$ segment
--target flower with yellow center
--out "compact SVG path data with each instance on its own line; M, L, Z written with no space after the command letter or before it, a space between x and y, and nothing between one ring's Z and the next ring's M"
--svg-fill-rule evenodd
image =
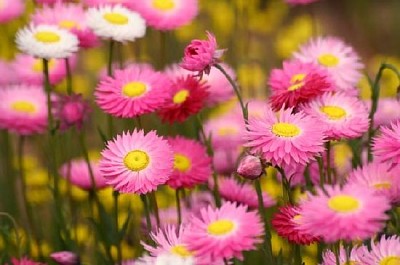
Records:
M175 5L175 2L172 0L153 0L152 3L153 7L161 11L162 11L166 12L171 10L174 9Z
M321 112L322 112L327 116L329 120L339 120L345 118L347 115L346 110L339 106L328 105L320 107Z
M184 89L181 89L183 90L180 90L175 94L173 98L173 102L176 104L180 104L184 103L187 99L189 97L190 93L188 90Z
M360 207L360 203L358 199L352 196L348 195L337 195L329 199L328 204L329 208L339 213L349 213L357 211Z
M127 97L134 98L139 97L146 93L147 89L147 85L146 84L142 82L138 82L134 81L135 82L130 82L124 85L122 89L122 94Z
M80 28L79 24L75 21L71 20L62 20L57 24L62 28L70 30L73 29L78 29Z
M294 124L293 124L281 122L274 124L272 127L272 132L277 136L282 137L286 137L288 138L297 136L301 133L301 129L297 126Z
M235 228L235 224L233 221L224 219L223 219L212 222L208 225L207 230L208 234L212 235L213 236L225 236L231 233Z
M177 170L181 172L186 172L191 169L191 161L189 157L185 155L176 153L175 155L174 153L174 168Z
M386 257L379 262L379 265L400 265L400 256L390 256Z
M143 151L139 150L133 150L135 151L130 151L124 158L123 160L124 164L129 170L137 172L147 168L150 162L150 159L147 153Z
M304 86L304 84L303 80L305 79L306 75L304 74L297 74L293 76L292 75L291 82L290 80L291 85L288 89L289 91L293 91L299 89Z
M170 250L172 254L174 254L184 258L193 256L193 253L188 250L184 245L180 244L173 246Z
M13 110L20 113L28 114L32 114L36 112L36 107L32 102L26 101L16 101L12 103L11 108Z
M340 61L338 57L332 54L326 53L328 54L323 54L318 57L318 63L323 66L328 67L334 67L338 65Z

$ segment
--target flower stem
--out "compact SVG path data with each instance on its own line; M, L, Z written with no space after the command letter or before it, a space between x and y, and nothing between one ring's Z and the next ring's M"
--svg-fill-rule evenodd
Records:
M284 199L285 204L289 203L289 204L293 205L294 203L291 192L290 182L289 182L283 169L279 167L276 167L280 174L281 174L282 180L282 195Z
M71 95L73 91L72 86L72 77L70 63L69 58L65 58L64 61L65 61L65 65L67 76L67 80L66 78L67 84L67 94L70 95Z
M113 191L114 207L114 218L116 233L118 236L119 232L119 226L118 215L119 209L118 205L119 195L120 195L118 191ZM122 263L122 255L121 242L118 240L117 244L116 242L117 252L117 264L121 265Z
M181 204L179 194L180 189L178 187L175 191L176 203L177 211L178 221L178 225L181 225L182 221L181 208Z
M297 244L295 244L293 245L294 251L294 265L300 265L304 264L302 262L301 250L301 246Z
M327 160L327 169L326 167L327 173L328 183L331 184L332 184L332 176L331 159L331 141L328 141L326 144Z
M114 46L115 42L112 40L110 40L109 47L109 54L107 68L107 75L111 77L112 77L113 73L112 69L113 59L113 54ZM108 132L110 139L112 138L113 134L114 126L113 122L113 118L111 115L107 115Z
M147 231L150 233L152 230L152 226L151 221L149 208L147 199L146 195L141 194L140 197L141 201L142 201L145 214L146 220Z
M339 256L340 248L340 244L338 241L335 245L334 243L333 249L333 253L334 251L335 257L336 265L340 265L340 260Z
M159 210L157 200L155 193L156 192L152 192L150 195L150 200L152 204L154 212L155 218L156 216L156 220L157 228L161 227L160 226L160 221Z
M317 157L316 159L318 164L320 179L320 185L322 188L325 183L325 175L323 162L323 158L321 157Z

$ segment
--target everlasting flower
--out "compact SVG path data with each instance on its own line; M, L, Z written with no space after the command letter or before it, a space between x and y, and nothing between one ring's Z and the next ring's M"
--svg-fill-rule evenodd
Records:
M68 251L62 251L58 252L55 252L50 255L51 258L60 265L79 265L80 263L79 258L75 253Z
M327 93L309 103L303 110L312 117L316 118L321 125L325 127L325 134L331 139L339 139L341 138L350 139L359 137L368 130L369 124L368 112L363 102L354 97L346 95L342 93L337 93L333 94Z
M283 106L290 107L294 107L301 103L307 102L324 93L333 90L332 84L326 71L323 70L319 67L311 63L304 63L295 60L293 61L289 61L283 62L283 69L273 69L269 79L269 84L272 94L270 98L271 104L275 110L280 110Z
M375 264L384 265L394 265L400 263L400 240L398 236L387 237L383 235L379 242L376 243L372 241L371 244L371 252L364 248L364 254L361 258L362 264L369 265L377 265Z
M390 125L390 123L396 120L400 119L400 104L399 100L392 98L383 98L378 100L378 106L376 112L374 116L374 125L375 127ZM368 107L370 110L371 105L369 101L368 103Z
M170 86L170 81L162 74L153 70L147 66L139 65L132 65L125 69L115 71L113 77L106 77L102 79L95 92L96 102L103 111L116 117L131 118L144 114L153 112L161 108L165 103L170 95L166 88Z
M131 5L133 10L135 10L141 14L145 19L149 26L159 30L173 30L190 23L194 19L198 13L198 0L143 0L141 1L132 1Z
M174 188L191 188L195 185L206 182L212 174L211 165L211 158L207 154L207 150L201 143L194 140L186 139L179 136L175 138L168 138L168 141L172 148L174 155L174 170L167 183L170 186Z
M382 162L386 162L392 165L396 165L400 164L400 120L393 122L388 126L381 127L381 135L377 136L373 139L373 153L375 158Z
M88 101L84 100L80 94L73 94L69 96L61 96L57 102L57 116L60 121L60 129L63 130L67 129L72 126L76 126L79 130L81 128L84 122L88 117L91 110Z
M208 120L204 125L205 133L207 137L211 135L212 144L215 149L228 149L237 148L243 144L242 136L244 129L244 123L243 119L240 115L234 114L229 114L216 118Z
M33 24L18 31L16 37L16 43L19 50L34 57L47 59L58 58L65 58L70 57L74 53L78 51L78 46L79 42L76 36L68 31L57 26L51 25L34 25Z
M242 152L242 148L238 146L239 147L233 148L222 148L214 149L213 164L217 173L227 175L234 173L237 168L237 162Z
M353 247L351 250L349 258L347 259L346 250L342 247L340 247L339 256L339 261L341 265L354 264L367 265L361 261L364 254L367 250L366 247ZM323 263L320 265L335 265L337 264L335 255L332 251L328 249L323 254ZM374 263L374 264L380 264L378 263Z
M20 0L3 0L0 4L0 23L6 23L18 17L23 14L25 7L24 1Z
M317 237L321 237L324 241L329 243L341 240L349 241L356 240L363 240L371 237L378 232L384 227L384 222L389 217L384 213L390 209L390 204L386 197L376 194L373 190L357 185L346 185L342 188L339 186L325 186L323 192L320 188L315 195L311 195L301 203L300 215L302 216L299 228L304 232Z
M248 211L246 206L237 205L234 203L227 202L222 204L221 208L215 209L210 207L201 209L200 217L192 218L189 228L190 232L185 235L184 241L189 251L194 251L199 255L210 255L212 259L217 260L224 258L229 259L235 257L243 261L243 256L242 252L256 249L256 244L261 243L264 231L262 221L256 212Z
M17 79L18 79L15 74L15 73L12 68L11 63L0 59L0 86L6 86L10 85L15 84Z
M28 86L24 86L11 86L0 89L0 128L7 129L18 134L24 135L28 135L45 132L47 128L47 100L46 95L41 87Z
M280 110L277 115L267 106L264 116L260 118L250 118L244 137L246 141L244 146L249 147L252 154L259 155L267 162L274 164L272 165L282 166L290 164L306 164L311 161L320 153L324 150L323 144L324 140L323 130L316 120L306 115L302 112L292 114L293 109Z
M94 32L98 36L105 39L111 39L120 42L133 41L138 38L144 37L146 30L146 25L144 19L139 14L120 5L111 6L110 4L95 8L89 8L87 12L87 24Z
M12 258L11 261L11 265L45 265L45 264L37 262L34 261L27 258L28 257L24 257L20 259Z
M302 46L299 52L295 53L294 57L299 60L306 63L315 63L326 69L331 76L338 89L345 92L356 85L363 74L361 72L364 66L360 61L359 57L353 49L353 48L347 45L340 39L333 37L320 38L320 37L316 39L313 39L308 43Z
M263 167L260 158L252 155L246 155L240 160L239 165L237 169L237 173L244 178L252 180L259 178L262 175L263 171Z
M103 175L108 181L107 183L113 186L115 190L124 193L133 193L144 194L156 190L158 186L167 182L172 172L173 166L173 153L167 141L157 135L155 131L151 131L145 134L143 130L139 131L135 130L131 133L123 133L107 143L106 149L102 151L102 159L99 166Z

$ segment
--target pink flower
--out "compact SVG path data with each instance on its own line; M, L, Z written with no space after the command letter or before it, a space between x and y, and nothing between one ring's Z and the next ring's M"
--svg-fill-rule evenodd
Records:
M11 265L45 265L44 263L36 262L27 258L28 257L24 257L19 259L13 258L11 260Z
M0 24L9 22L10 21L18 17L23 14L25 7L24 1L20 0L2 0L0 3Z
M65 130L70 127L75 126L80 130L84 122L84 121L88 119L89 114L91 111L88 101L83 99L81 94L74 94L70 96L61 96L57 102L57 115L60 121L60 129Z
M107 5L122 5L131 9L133 0L82 0L82 3L87 6L92 7L97 7Z
M400 262L400 240L398 236L389 236L383 235L379 241L375 242L371 240L371 252L366 248L362 249L364 250L361 256L361 261L363 265L374 265L379 264L386 265L395 264Z
M368 250L365 246L357 247L353 247L351 250L349 258L347 260L347 257L345 249L341 246L340 248L339 255L339 260L340 264L358 264L367 265L366 263L362 262L362 259L364 255ZM332 251L328 249L323 254L323 263L320 265L335 265L337 264L335 255ZM380 263L373 263L373 265L378 264Z
M373 152L374 156L377 160L382 162L386 162L393 166L400 164L400 120L398 120L393 122L388 126L381 127L381 134L377 136L373 139Z
M79 265L80 263L79 258L75 253L68 251L62 251L58 252L55 252L50 255L51 258L60 265Z
M185 49L184 53L184 57L180 65L183 68L189 71L198 72L201 77L203 73L209 74L212 66L217 63L219 59L223 54L224 50L217 50L217 43L215 37L212 33L208 32L207 33L208 40L193 40Z
M234 173L237 168L237 162L242 152L242 148L238 146L239 147L233 148L218 148L214 149L213 163L216 171L217 173L227 175Z
M0 59L0 86L5 86L12 85L17 83L17 80L16 75L12 68L12 64L11 63Z
M256 156L250 155L246 155L240 160L239 165L237 169L237 173L244 178L252 180L259 178L262 175L263 171L262 164L260 158Z
M376 128L383 125L385 126L390 125L390 123L396 120L400 119L400 103L398 99L390 98L383 98L379 99L377 108L376 112L374 116L374 127ZM370 101L366 102L369 111L371 109L371 105Z

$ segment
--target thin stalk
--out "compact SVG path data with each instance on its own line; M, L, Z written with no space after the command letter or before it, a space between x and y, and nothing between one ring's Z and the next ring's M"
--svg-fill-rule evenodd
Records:
M277 167L277 169L281 175L282 179L282 195L284 199L285 204L289 203L289 204L293 205L294 203L291 192L291 189L290 184L283 169L279 167Z
M87 147L86 146L84 132L82 131L80 132L78 132L79 141L81 146L83 156L87 165L88 170L90 177L93 191L94 191L96 196L97 196L95 191L96 185L96 183L94 175L92 166L90 160Z
M120 195L118 191L113 191L114 207L114 218L116 233L118 236L119 232L119 227L118 214L119 210L118 206L119 196ZM121 265L122 263L122 255L121 242L117 242L116 246L117 248L117 264Z
M142 201L145 214L147 230L149 232L153 231L152 230L152 225L151 221L149 208L146 195L141 194L140 197L141 201Z
M18 227L17 223L13 217L9 214L5 212L0 212L0 216L3 216L9 219L12 223L14 228L14 232L16 237L17 251L17 257L21 258L21 250L22 248L21 243L22 245L21 238L22 238L19 233L18 231ZM42 257L43 257L41 254L39 255Z
M331 184L332 184L332 176L331 159L331 141L328 141L326 144L327 160L327 169L326 167L327 173L328 183Z
M160 226L160 221L159 210L157 200L155 193L156 192L152 192L150 195L150 200L152 204L154 212L154 213L156 220L157 228L161 227Z
M295 244L293 245L294 249L294 265L302 265L301 247L301 246L297 244Z
M107 75L111 77L113 74L112 68L113 60L114 41L112 40L110 40L109 47L109 54L107 68ZM111 115L107 115L108 133L109 137L112 138L113 134L113 130L114 126L113 122L113 118Z
M335 256L336 265L340 265L340 260L339 256L340 252L339 254L340 250L340 244L339 242L335 244L334 243L333 249Z
M180 189L178 187L175 191L176 202L177 212L178 219L178 223L180 226L182 222L181 205L179 194Z
M67 94L70 95L71 95L73 91L72 87L73 87L72 81L72 77L70 63L69 58L65 58L64 61L65 61L65 65L67 76L66 80L67 84Z
M322 188L325 183L325 179L324 168L323 161L322 157L318 157L316 158L317 160L319 170L320 180L320 185Z

